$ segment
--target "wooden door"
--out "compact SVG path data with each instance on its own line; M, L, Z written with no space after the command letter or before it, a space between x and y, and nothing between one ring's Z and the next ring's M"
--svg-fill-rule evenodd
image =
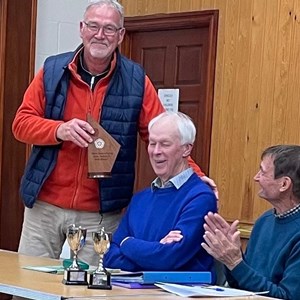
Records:
M23 173L26 159L26 145L16 141L13 136L11 130L11 126L15 113L21 102L24 92L33 76L34 70L35 38L35 32L37 0L0 0L0 105L0 179L0 248L3 249L17 251L23 218L23 213L24 207L19 196L19 190L20 180ZM0 294L0 300L12 299L10 295Z
M16 141L13 136L11 130L11 126L16 110L21 103L24 92L33 76L34 68L36 14L37 0L28 0L24 1L16 0L0 0L0 105L0 143L1 141L0 153L0 248L10 250L17 251L23 218L23 205L19 195L19 190L20 180L23 173L26 159L26 145ZM0 299L4 300L12 298L8 295L0 294Z
M192 155L193 159L200 165L203 171L208 174L209 166L211 133L213 98L214 72L216 48L218 11L208 11L204 12L180 13L164 15L128 18L124 20L127 32L123 46L121 50L125 55L144 66L147 74L157 89L164 88L179 88L179 110L189 115L195 123L197 130L197 136ZM145 145L140 140L138 149L137 170L135 189L138 190L149 185L155 176L150 165Z

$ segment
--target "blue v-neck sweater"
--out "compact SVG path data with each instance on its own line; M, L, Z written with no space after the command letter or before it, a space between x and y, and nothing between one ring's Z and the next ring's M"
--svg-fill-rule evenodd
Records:
M141 271L160 270L171 271L175 270L196 271L212 271L213 260L200 245L203 240L204 228L203 230L204 217L209 211L216 212L216 199L211 189L194 173L178 190L174 187L159 189L154 189L148 188L136 194L133 198L117 230L113 236L113 240L110 248L104 259L104 266L111 268L118 268L130 271ZM183 236L181 242L174 242L170 244L162 244L158 242L172 230L180 230ZM120 246L121 241L126 237L133 237L128 239Z
M282 219L275 218L273 210L269 210L260 217L255 224L250 237L245 254L244 260L230 272L228 272L227 280L231 286L256 292L263 291L269 291L268 296L283 299L300 300L300 212Z

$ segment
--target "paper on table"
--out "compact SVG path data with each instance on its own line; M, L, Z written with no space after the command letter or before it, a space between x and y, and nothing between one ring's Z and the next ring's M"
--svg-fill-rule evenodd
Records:
M64 272L65 268L61 265L56 265L58 266L24 266L23 269L31 270L36 271L48 273L62 275L60 274L64 274ZM86 271L89 273L91 273L95 271L95 268L88 268Z
M59 265L61 266L26 266L22 268L35 271L37 271L49 273L58 274L62 274L64 273L64 269L63 266Z
M258 294L262 293L256 293L248 291L229 288L218 286L189 286L177 284L165 283L156 283L155 285L167 291L182 297L225 297L246 296L250 296ZM263 292L266 293L268 292Z

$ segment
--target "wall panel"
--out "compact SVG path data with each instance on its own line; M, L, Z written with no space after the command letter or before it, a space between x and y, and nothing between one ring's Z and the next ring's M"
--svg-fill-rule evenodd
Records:
M26 145L20 143L15 140L11 131L11 126L14 116L29 82L33 74L33 65L35 33L36 0L21 1L15 0L0 0L1 17L0 21L1 35L1 48L0 64L1 68L0 77L0 137L1 144L0 157L0 230L0 248L8 250L17 250L23 217L23 204L19 196L19 192L20 180L24 169L26 158Z
M300 113L299 97L300 93L300 67L299 69L300 61L300 1L295 1L294 6L294 11L292 16L294 20L294 28L292 34L291 56L290 59L293 63L290 69L289 74L290 76L288 82L288 104L294 109L288 109L286 121L285 128L291 128L294 122L299 119ZM295 141L300 140L300 130L290 130L286 132L288 142L289 141Z
M281 143L292 143L299 144L299 132L300 122L299 113L300 71L300 0L165 0L147 1L121 0L129 16L186 11L214 9L219 9L219 19L216 72L215 81L212 142L211 147L210 175L218 184L220 195L220 211L229 221L238 218L245 224L252 224L259 215L270 206L264 200L257 198L257 187L253 181L253 177L259 168L261 150L270 145ZM137 1L139 5L139 10L135 9Z

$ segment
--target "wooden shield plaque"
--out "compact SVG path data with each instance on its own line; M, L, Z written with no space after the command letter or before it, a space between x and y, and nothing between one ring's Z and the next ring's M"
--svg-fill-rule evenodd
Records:
M111 177L111 171L116 159L120 149L119 143L97 122L89 115L87 117L87 122L92 126L95 131L94 135L92 136L93 142L89 144L88 149L88 178L100 178Z

